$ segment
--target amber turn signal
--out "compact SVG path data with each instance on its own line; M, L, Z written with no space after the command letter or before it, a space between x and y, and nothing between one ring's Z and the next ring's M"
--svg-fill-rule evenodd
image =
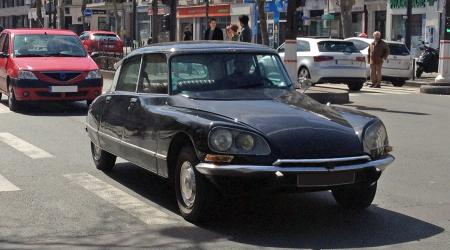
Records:
M234 158L233 156L225 155L219 155L207 154L205 158L205 161L209 162L224 163L230 163L233 159Z

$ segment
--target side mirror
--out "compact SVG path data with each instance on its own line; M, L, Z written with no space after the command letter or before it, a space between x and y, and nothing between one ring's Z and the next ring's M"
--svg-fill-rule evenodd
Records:
M9 55L2 52L0 52L0 58L8 58L9 56Z
M303 77L299 77L297 82L295 86L298 89L303 89L303 93L307 91L312 85L312 84L311 80Z

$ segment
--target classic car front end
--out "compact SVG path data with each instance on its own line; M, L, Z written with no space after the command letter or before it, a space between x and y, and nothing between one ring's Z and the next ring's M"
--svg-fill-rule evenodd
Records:
M240 195L254 192L285 191L310 191L331 190L337 202L345 208L362 209L370 206L375 196L378 180L382 172L395 158L388 153L392 150L384 124L377 117L345 108L323 105L296 91L278 55L274 51L262 46L237 43L218 43L189 43L158 45L135 51L120 63L112 91L97 98L90 108L87 120L87 130L90 138L93 158L97 168L106 171L113 168L117 155L170 180L174 187L180 212L185 219L195 221L207 218L210 206L222 195Z

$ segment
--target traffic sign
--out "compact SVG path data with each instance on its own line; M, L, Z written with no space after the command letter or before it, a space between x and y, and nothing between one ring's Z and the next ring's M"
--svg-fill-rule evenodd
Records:
M89 17L92 16L93 12L93 10L88 8L86 8L83 13L83 14L85 17Z

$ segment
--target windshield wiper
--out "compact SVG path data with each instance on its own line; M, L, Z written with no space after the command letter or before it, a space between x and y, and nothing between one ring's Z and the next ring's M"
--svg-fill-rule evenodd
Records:
M85 57L81 55L68 54L66 53L57 52L59 53L51 53L44 55L46 56L53 57L51 56L60 57Z
M16 54L15 57L44 57L44 55L38 54Z

